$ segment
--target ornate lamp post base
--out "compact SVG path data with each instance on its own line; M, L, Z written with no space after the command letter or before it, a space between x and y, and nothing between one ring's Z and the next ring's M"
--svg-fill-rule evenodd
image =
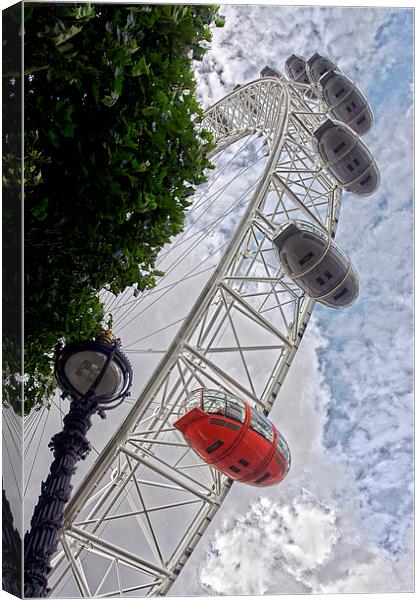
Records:
M57 549L59 532L63 524L65 506L69 499L72 491L71 479L76 470L76 463L86 457L91 447L86 435L91 426L91 417L98 409L98 400L94 395L88 398L73 400L69 412L63 420L64 429L53 437L49 445L53 449L54 457L47 480L41 484L41 493L31 521L31 529L25 536L25 597L44 597L49 593L47 576L50 570L51 557Z

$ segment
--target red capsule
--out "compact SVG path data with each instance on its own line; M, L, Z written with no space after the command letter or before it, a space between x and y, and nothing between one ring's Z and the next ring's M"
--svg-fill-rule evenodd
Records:
M180 417L174 424L194 451L206 462L232 479L255 486L269 486L280 482L286 475L290 467L290 452L286 441L267 417L243 401L224 391L201 388L189 393L181 406Z

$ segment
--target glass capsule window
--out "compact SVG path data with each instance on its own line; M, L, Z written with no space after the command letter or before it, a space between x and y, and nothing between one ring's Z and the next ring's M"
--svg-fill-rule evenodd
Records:
M224 394L227 400L228 400L232 403L242 406L243 406L243 401L239 399L235 396L227 392L224 392Z
M320 259L324 256L327 249L327 241L319 237L315 233L305 234L298 232L285 240L281 255L281 259L286 254L287 260L285 267L290 275L294 277L300 276L301 273L312 270Z
M235 420L239 422L244 423L245 419L245 409L242 403L240 403L237 401L233 402L231 398L228 398L226 405L226 416Z
M290 276L295 276L311 267L314 262L319 258L320 253L319 249L315 248L311 241L304 241L300 233L296 233L285 240L281 255L287 257L287 264Z
M225 414L226 400L226 395L224 392L215 390L205 390L203 396L203 410L208 413Z
M277 449L285 458L288 464L290 463L290 451L286 441L280 433L278 433Z
M274 436L273 426L269 420L262 414L252 410L251 412L250 425L251 429L252 429L261 435L270 442L273 442Z
M355 116L353 121L349 125L354 131L360 135L367 133L371 128L373 124L374 117L370 107L367 103L364 108L359 114Z
M315 232L313 228L310 233L304 233L302 236L303 239L308 239L315 244L319 245L324 249L328 240L326 236L320 231L322 230L318 230Z
M195 390L187 395L180 407L180 414L184 414L196 407L200 409L201 401L201 389Z
M376 163L373 161L366 173L361 175L360 178L353 181L348 184L346 184L345 188L353 193L360 195L368 195L374 192L377 188L379 184L380 178L380 174Z
M337 119L344 121L344 123L348 123L352 129L354 125L350 122L364 111L369 112L369 108L367 105L367 100L359 89L355 87L349 96L331 110L331 114Z
M337 147L334 148L334 154L337 154L346 147L346 144L343 140L343 142L339 143Z
M367 170L372 163L373 157L365 145L360 140L347 155L329 168L333 175L340 183L344 185L352 182L360 176L363 172ZM349 170L349 164L351 168Z
M303 266L304 265L312 258L314 257L314 253L312 251L308 251L305 255L302 256L298 259L299 265Z
M305 67L306 62L304 58L300 56L296 55L291 55L286 61L285 65L287 74L289 78L295 80Z
M298 226L301 231L304 231L313 232L313 228L311 224L307 222L303 221L295 221L296 226Z
M358 138L352 130L344 124L340 124L332 121L328 121L333 125L323 130L321 130L317 137L317 132L315 132L315 136L318 141L315 147L324 162L334 164L348 154L349 152L357 143Z
M330 75L326 75L322 80L321 84L323 88L323 97L330 109L334 107L352 93L355 87L355 85L345 76L334 71L330 71Z
M368 174L364 179L359 182L362 186L369 182L372 178L371 174Z
M328 306L339 307L345 307L351 305L356 299L359 293L359 286L358 277L353 267L351 267L347 276L342 283L339 288L334 291L331 295L326 297L322 302Z
M321 230L316 227L312 224L306 221L298 220L294 222L301 232L305 232L309 232L309 237L315 241L319 244L323 244L319 240L329 241L327 235ZM305 237L308 235L305 233L303 237Z
M278 254L278 255L281 262L285 270L289 275L293 274L293 269L291 265L289 264L288 259L288 253L283 251Z
M309 290L310 295L315 296L324 295L330 290L337 286L340 281L344 279L347 271L349 261L345 255L341 253L337 246L333 244L324 258L314 270L308 273L299 280L301 286Z
M308 65L309 65L313 76L318 82L322 76L329 71L335 68L335 64L329 59L316 53L316 54L311 57L308 61Z

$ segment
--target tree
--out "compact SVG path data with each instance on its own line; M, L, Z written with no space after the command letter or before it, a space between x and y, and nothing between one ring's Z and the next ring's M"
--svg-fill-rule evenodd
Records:
M24 174L24 292L25 412L44 401L54 390L53 373L54 347L61 338L68 342L94 337L103 326L106 317L98 292L106 286L116 294L133 285L144 291L154 285L156 276L155 262L159 249L183 228L185 211L196 186L206 180L204 171L212 166L207 157L212 145L211 134L201 127L203 113L195 98L195 83L192 68L192 58L201 58L211 37L210 27L217 15L217 7L198 5L29 4L25 3ZM5 359L6 380L5 399L17 408L19 402L19 381L15 378L18 343L6 333L7 355ZM16 136L10 131L4 146L7 189L18 189L20 175L16 160ZM12 103L20 82L20 73L10 64L3 81L8 102Z

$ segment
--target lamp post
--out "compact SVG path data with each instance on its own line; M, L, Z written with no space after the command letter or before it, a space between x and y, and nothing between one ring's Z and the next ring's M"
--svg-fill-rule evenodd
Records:
M51 558L58 545L59 532L63 524L65 506L69 499L72 488L71 481L76 469L76 463L87 456L91 447L86 435L91 425L91 416L97 412L104 419L105 412L119 405L128 394L132 383L132 371L128 360L120 349L120 342L109 331L101 333L95 341L78 342L57 347L57 356L55 368L55 375L65 397L69 396L71 401L70 411L63 420L63 431L54 435L49 445L53 452L54 457L47 480L41 484L41 492L31 520L31 529L26 533L24 542L25 554L24 568L25 574L25 597L45 597L49 591L47 585Z

